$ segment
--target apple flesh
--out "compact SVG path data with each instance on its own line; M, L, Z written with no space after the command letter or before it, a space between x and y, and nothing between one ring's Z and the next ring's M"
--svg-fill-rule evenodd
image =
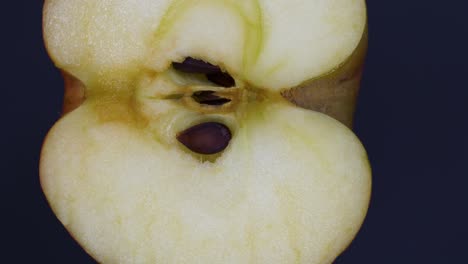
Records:
M53 127L45 140L40 163L41 185L54 212L74 238L100 263L331 263L354 238L366 214L371 188L370 169L365 151L356 136L343 124L350 125L366 46L366 16L364 0L258 1L109 0L105 1L47 0L44 7L44 32L46 45L54 62L64 73L66 90L63 116ZM221 124L230 130L229 142L219 152L206 154L195 151L180 140L180 133L209 122ZM211 63L233 78L233 87L224 87L200 74L185 73L173 66L189 57ZM218 105L200 103L199 93L226 99L225 103Z

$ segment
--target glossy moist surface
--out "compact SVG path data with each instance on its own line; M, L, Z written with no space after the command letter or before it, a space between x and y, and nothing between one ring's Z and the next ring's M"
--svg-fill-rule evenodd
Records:
M229 147L215 163L201 162L177 147L167 147L155 141L151 133L125 122L101 122L90 106L84 105L61 120L49 134L43 152L41 167L41 183L55 213L71 233L94 258L103 263L330 263L347 245L357 232L366 212L370 190L370 172L365 152L357 139L347 128L330 118L320 114L285 106L270 105L259 114L251 114L236 131Z
M147 69L157 72L164 71L172 61L182 61L185 57L195 55L227 69L230 73L243 79L256 86L276 90L295 86L307 80L327 73L345 61L351 54L361 40L366 23L365 4L364 0L257 0L196 0L107 0L103 1L89 0L47 0L45 6L44 26L47 48L58 66L70 72L86 83L91 90L93 82L117 82L117 79L133 77L130 73Z
M195 1L113 0L47 0L44 9L44 29L47 48L57 66L83 82L83 104L61 118L48 134L42 152L40 168L42 187L53 210L74 238L98 261L106 263L331 263L355 236L365 216L370 196L370 170L365 151L359 141L348 128L326 115L300 108L286 101L281 92L326 74L341 66L353 53L363 37L366 19L364 0L265 1L199 0ZM180 139L184 132L206 122L216 123L229 130L229 143L214 154L205 155L191 151L186 146L196 144L189 138ZM184 72L173 66L190 57L209 62L230 75L233 80L228 82ZM203 104L212 94L230 100L220 105ZM224 141L228 132L212 134Z

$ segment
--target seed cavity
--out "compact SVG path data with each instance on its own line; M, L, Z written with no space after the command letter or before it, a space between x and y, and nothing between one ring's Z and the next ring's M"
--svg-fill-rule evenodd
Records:
M226 125L216 122L206 122L191 127L181 132L177 136L177 140L190 150L196 153L200 154L209 155L218 153L224 150L228 145L232 137L231 133L229 129Z
M221 97L217 95L216 95L214 91L198 91L193 93L192 97L197 103L202 104L214 106L218 106L231 102L231 99Z
M233 77L228 73L222 71L220 67L217 66L199 59L195 59L191 57L187 57L183 62L173 62L172 64L173 68L180 72L192 74L205 74L206 78L211 82L219 86L227 88L235 86L235 81Z

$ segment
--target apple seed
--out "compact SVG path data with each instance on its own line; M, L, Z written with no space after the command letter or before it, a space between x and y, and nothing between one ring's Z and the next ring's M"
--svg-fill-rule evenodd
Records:
M194 73L209 74L218 73L222 72L220 68L219 67L204 61L192 58L193 57L188 57L181 63L177 62L173 62L172 64L175 69L182 72L189 73Z
M194 100L200 104L203 104L217 106L225 104L230 102L231 100L227 98L219 97L221 96L216 95L214 91L198 91L193 93L192 97Z
M226 125L220 123L214 122L206 122L191 127L181 132L177 136L177 140L189 149L195 153L209 155L218 153L224 150L228 145L231 139L231 133L229 129Z
M235 86L235 81L231 75L227 73L222 71L221 68L205 61L192 58L193 57L188 57L182 62L173 62L172 65L175 69L181 72L195 74L205 74L207 79L213 83L226 88Z
M232 76L231 77L228 73L222 72L217 72L219 73L215 73L207 74L206 76L208 80L218 85L226 88L235 86L235 81Z

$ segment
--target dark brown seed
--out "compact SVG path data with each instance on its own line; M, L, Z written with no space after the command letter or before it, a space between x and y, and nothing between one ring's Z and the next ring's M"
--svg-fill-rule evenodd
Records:
M195 59L191 57L187 57L182 63L177 62L173 62L172 64L175 69L182 72L189 73L209 74L220 73L222 72L220 68L207 62L201 60Z
M218 153L224 150L228 145L230 141L232 136L230 131L228 127L223 124L215 122L206 122L191 127L179 133L177 136L178 141L195 153L209 155Z
M192 98L197 102L201 104L211 105L216 106L225 104L231 101L230 99L221 97L215 94L214 91L196 91L198 92L193 93Z
M205 74L208 80L220 86L225 87L231 87L235 86L235 81L232 76L227 73L222 71L219 67L205 61L192 58L193 57L188 57L182 62L173 62L172 64L175 69L182 72L187 73L201 74Z
M218 85L226 88L235 86L235 81L232 76L231 76L227 73L223 72L219 72L217 73L211 73L206 75L207 79L212 82Z

